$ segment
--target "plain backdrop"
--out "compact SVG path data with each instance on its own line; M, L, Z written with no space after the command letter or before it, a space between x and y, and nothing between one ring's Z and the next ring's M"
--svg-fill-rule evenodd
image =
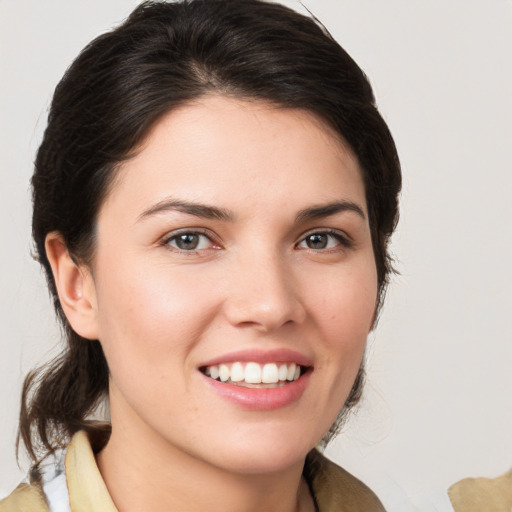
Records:
M393 280L378 328L370 337L368 356L368 380L364 402L336 441L327 449L331 457L373 487L391 512L443 510L447 486L466 476L494 477L512 467L512 1L508 0L388 0L310 0L304 2L371 78L380 109L394 134L403 165L404 183L400 224L392 246L401 274ZM137 2L133 0L0 0L0 291L0 406L0 498L12 490L27 471L27 461L21 456L21 469L17 466L14 449L21 384L25 372L55 352L60 335L53 318L42 274L30 255L30 179L34 154L42 135L52 91L68 65L87 42L124 19Z

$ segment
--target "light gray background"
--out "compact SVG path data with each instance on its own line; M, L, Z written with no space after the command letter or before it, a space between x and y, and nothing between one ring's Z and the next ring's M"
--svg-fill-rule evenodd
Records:
M465 476L496 476L512 466L512 67L512 2L508 0L389 0L311 0L304 2L369 75L382 112L395 137L403 165L405 179L400 226L393 245L401 273L394 281L377 331L370 339L366 400L343 433L328 450L332 457L373 487L391 512L444 510L443 494L450 484ZM30 259L30 205L29 182L33 158L45 124L47 106L56 83L81 48L95 36L121 21L138 2L131 0L0 0L0 239L2 243L0 266L1 355L0 360L0 496L6 495L22 477L27 467L17 468L14 450L22 375L54 351L59 336L38 266Z

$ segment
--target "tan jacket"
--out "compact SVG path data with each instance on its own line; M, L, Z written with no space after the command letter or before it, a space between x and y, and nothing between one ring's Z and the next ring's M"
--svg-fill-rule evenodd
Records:
M327 459L314 449L307 457L304 473L320 512L385 512L381 503L372 491L360 481L338 466ZM95 457L86 432L78 432L73 438L68 448L65 461L67 485L72 512L118 512L110 496L96 464ZM39 483L35 482L30 484L21 484L6 498L0 502L0 512L50 512L43 492Z
M462 480L451 486L448 492L455 512L512 512L512 469L509 472L497 478L492 479L486 478L467 478Z

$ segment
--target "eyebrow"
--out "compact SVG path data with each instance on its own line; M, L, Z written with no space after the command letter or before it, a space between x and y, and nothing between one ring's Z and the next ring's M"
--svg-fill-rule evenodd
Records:
M323 205L314 206L300 211L296 218L296 223L327 217L342 212L354 212L364 220L366 218L363 209L357 204L350 201L341 200Z
M228 221L234 220L234 214L229 210L199 203L169 198L159 202L139 215L138 220L141 220L159 213L170 211L177 211L198 217Z
M194 202L169 198L161 201L143 212L138 218L139 221L162 212L173 211L177 211L198 217L226 221L233 221L235 217L234 213L230 210ZM297 224L307 221L331 216L341 212L354 212L364 220L366 218L362 208L354 202L343 200L322 205L314 206L300 211L296 217L295 222Z

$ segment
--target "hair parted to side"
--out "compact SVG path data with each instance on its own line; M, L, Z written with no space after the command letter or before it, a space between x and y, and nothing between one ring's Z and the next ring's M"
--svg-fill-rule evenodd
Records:
M115 177L118 165L131 155L158 119L168 111L209 93L269 102L280 108L306 109L327 122L351 147L358 159L363 173L378 280L380 305L392 268L387 246L398 219L398 196L401 185L400 165L392 137L376 107L371 87L365 75L351 58L316 21L278 4L257 0L187 0L174 2L144 2L117 28L93 40L73 62L56 88L43 140L37 154L33 179L33 237L37 256L44 269L57 314L64 328L66 347L59 358L28 375L23 390L19 435L34 461L66 443L70 436L80 429L91 429L89 415L108 393L108 367L99 341L82 338L71 329L60 306L50 265L45 252L45 239L49 232L59 232L75 262L87 265L92 263L95 245L95 224L98 211ZM346 405L357 401L361 387L356 385Z

